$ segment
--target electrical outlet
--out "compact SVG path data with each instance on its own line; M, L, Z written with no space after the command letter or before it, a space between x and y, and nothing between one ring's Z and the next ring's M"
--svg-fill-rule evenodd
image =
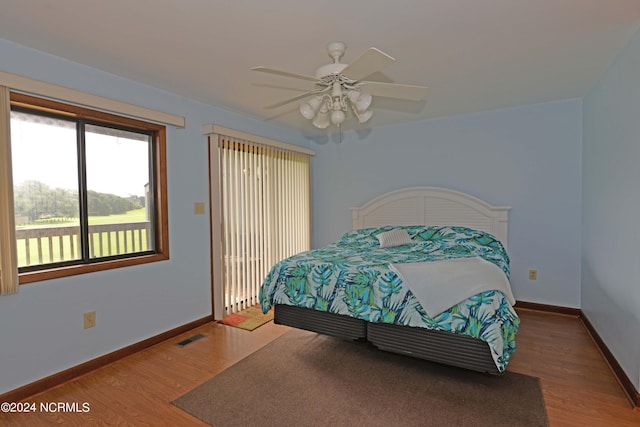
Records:
M92 328L96 326L96 314L95 310L90 312L86 312L83 314L84 322L84 329Z
M528 275L529 279L530 280L534 281L537 280L537 270L535 269L529 269Z

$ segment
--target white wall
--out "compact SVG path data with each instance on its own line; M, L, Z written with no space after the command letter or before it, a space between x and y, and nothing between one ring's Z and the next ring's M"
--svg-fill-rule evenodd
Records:
M636 390L640 389L640 195L640 34L639 31L584 100L583 192L582 263L582 309L635 386Z
M443 186L466 192L494 204L511 206L509 230L509 248L512 272L511 279L515 296L518 300L569 307L580 307L580 164L582 107L580 99L556 102L374 129L366 138L360 139L352 132L344 133L342 144L331 140L316 145L313 182L314 208L314 246L320 246L336 239L351 228L350 207L359 205L384 192L407 186ZM528 281L528 268L538 268L538 281Z
M156 89L0 40L0 53L3 71L17 74L186 117L186 127L182 129L168 129L167 142L170 260L162 262L23 285L17 295L0 297L0 359L4 365L0 372L0 394L171 329L211 314L208 210L207 215L193 216L193 202L208 201L208 174L206 137L202 135L202 125L213 123L298 145L308 146L298 133L279 129L267 124L203 105ZM82 313L90 310L97 311L97 327L87 330L82 328Z

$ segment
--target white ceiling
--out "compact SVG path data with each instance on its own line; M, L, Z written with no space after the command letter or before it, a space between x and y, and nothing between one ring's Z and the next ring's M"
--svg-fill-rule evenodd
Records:
M374 117L366 126L370 127L585 96L632 35L640 28L640 0L179 0L0 0L0 38L4 39L218 107L312 134L311 124L300 116L297 102L270 111L264 107L313 88L311 82L250 71L251 67L260 65L312 76L316 68L331 61L324 48L329 41L340 40L348 45L342 62L349 63L372 45L398 60L367 80L423 85L430 87L426 102L397 101L386 98L374 98Z

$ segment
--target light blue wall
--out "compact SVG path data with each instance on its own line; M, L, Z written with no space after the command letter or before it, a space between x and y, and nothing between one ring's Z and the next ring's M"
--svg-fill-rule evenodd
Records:
M209 243L209 215L193 216L193 202L208 201L208 173L206 137L202 133L202 126L211 123L299 145L309 146L298 134L172 95L168 93L0 40L0 57L3 71L17 74L186 117L186 128L180 129L168 128L167 143L170 249L171 257L169 261L22 285L18 294L0 297L0 359L4 365L0 372L0 394L168 330L211 314ZM90 310L97 311L97 327L87 330L82 329L82 313Z
M583 190L582 263L582 309L635 386L636 390L640 389L640 169L640 34L639 31L584 100Z
M316 145L313 180L314 210L314 246L320 246L334 240L351 228L350 207L359 205L384 192L408 186L443 186L466 192L494 204L511 206L509 229L509 248L512 271L511 279L514 293L518 300L570 307L579 307L580 291L580 165L582 105L580 100L563 101L374 129L366 138L360 139L352 132L344 133L342 143L330 141ZM538 268L538 281L528 281L528 268Z

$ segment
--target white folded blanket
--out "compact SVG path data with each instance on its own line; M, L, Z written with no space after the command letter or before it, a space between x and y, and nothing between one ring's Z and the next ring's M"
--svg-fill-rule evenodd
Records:
M433 317L472 296L485 291L496 290L503 292L512 306L515 302L509 282L504 272L494 264L479 257L458 258L436 261L394 264L390 264L390 268L397 274L416 297L429 316Z

